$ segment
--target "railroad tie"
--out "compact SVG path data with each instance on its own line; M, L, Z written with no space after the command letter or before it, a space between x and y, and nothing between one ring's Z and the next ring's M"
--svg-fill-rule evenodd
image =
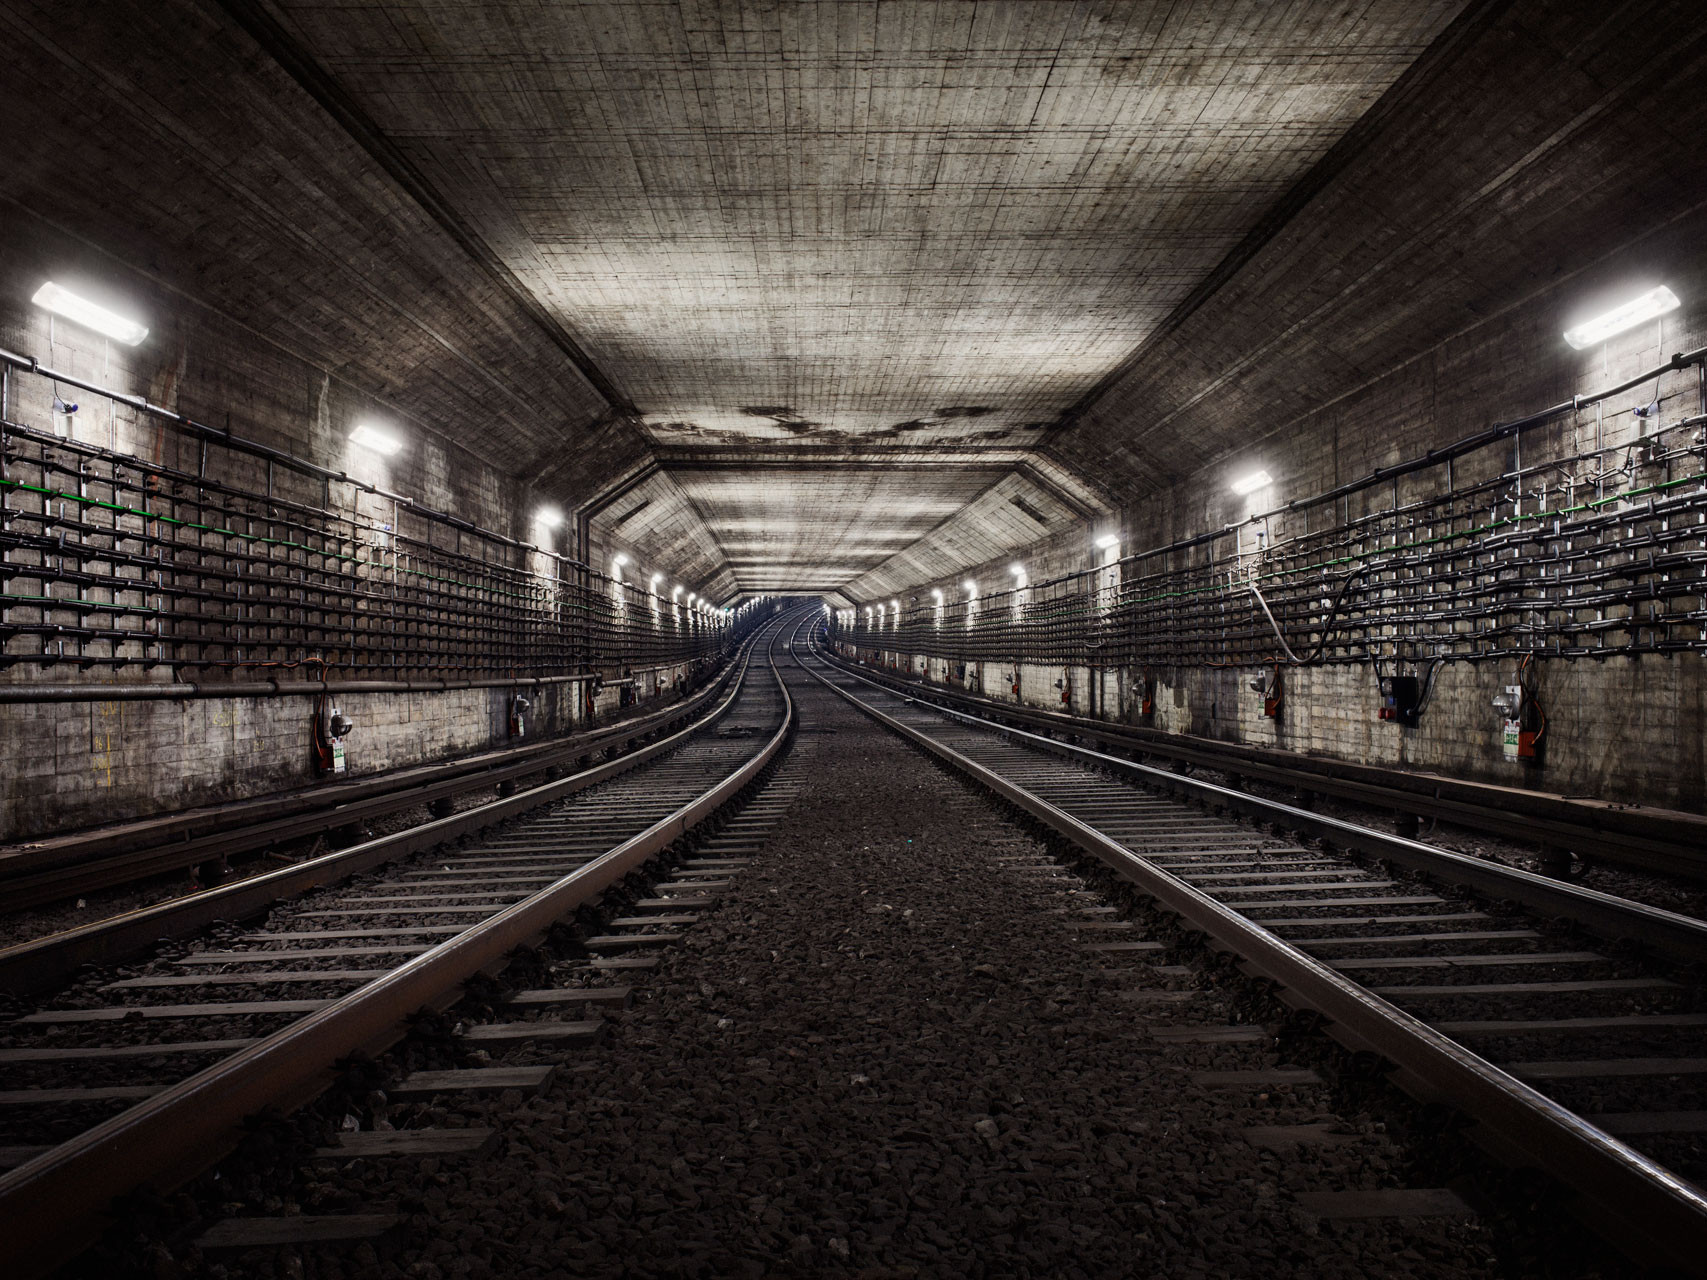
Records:
M556 1074L555 1066L490 1067L414 1072L403 1081L385 1089L391 1101L424 1101L441 1094L462 1093L500 1093L515 1089L530 1097L544 1089Z
M469 1043L481 1046L507 1047L532 1043L547 1043L575 1047L587 1047L597 1044L604 1036L607 1024L601 1019L582 1021L560 1021L550 1020L481 1024L468 1027L461 1037Z
M478 1157L488 1154L497 1146L498 1131L485 1125L460 1129L373 1130L342 1133L334 1145L316 1148L311 1158L321 1161L337 1161L381 1157L431 1156L458 1158Z
M220 1221L196 1239L195 1244L204 1255L212 1257L231 1256L255 1249L385 1240L399 1233L407 1220L401 1215L379 1214L352 1214L348 1215L301 1215L267 1218L231 1218Z
M631 1003L633 990L629 985L604 988L558 988L517 991L506 998L507 1004L528 1007L556 1007L578 1005L598 1005L625 1008Z

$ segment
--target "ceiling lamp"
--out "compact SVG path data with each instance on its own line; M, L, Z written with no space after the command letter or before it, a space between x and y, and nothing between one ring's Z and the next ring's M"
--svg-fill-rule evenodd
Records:
M1274 479L1268 471L1259 469L1231 482L1230 488L1239 496L1246 496L1272 484Z
M390 432L370 424L364 423L357 425L349 437L352 443L387 456L396 455L404 446L401 438Z
M50 281L43 284L32 297L32 302L53 313L128 345L138 345L150 332L147 327L85 299Z
M1566 331L1563 336L1571 348L1580 349L1590 347L1646 321L1675 310L1680 306L1680 300L1668 287L1659 286L1620 306Z

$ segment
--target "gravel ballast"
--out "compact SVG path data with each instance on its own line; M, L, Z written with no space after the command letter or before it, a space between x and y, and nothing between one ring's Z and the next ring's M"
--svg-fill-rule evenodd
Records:
M1473 1217L1325 1221L1299 1207L1297 1193L1402 1187L1403 1155L1367 1121L1332 1114L1325 1085L1206 1087L1193 1073L1286 1069L1273 1042L1164 1043L1154 1029L1229 1022L1228 1002L1210 991L1152 1003L1137 992L1190 989L1190 978L1154 968L1154 954L1088 952L1086 944L1115 939L1074 925L1113 919L1073 875L1047 871L1048 853L991 805L837 702L796 685L805 709L794 762L810 783L712 913L685 929L599 1047L580 1052L545 1094L470 1107L441 1099L431 1123L494 1122L504 1135L499 1155L472 1162L355 1160L297 1181L297 1206L393 1204L411 1219L403 1243L388 1252L252 1254L213 1273L414 1276L1120 1276L1143 1275L1474 1276L1496 1274L1492 1237ZM1322 1123L1336 1140L1274 1151L1245 1140L1247 1128Z

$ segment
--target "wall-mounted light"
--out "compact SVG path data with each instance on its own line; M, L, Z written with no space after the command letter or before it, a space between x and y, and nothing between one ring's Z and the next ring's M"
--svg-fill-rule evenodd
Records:
M1230 487L1237 495L1246 496L1273 483L1273 477L1265 470L1260 469L1235 479L1231 482Z
M48 280L32 296L32 302L53 313L128 345L138 345L150 332L147 327L79 296Z
M963 584L962 588L969 599L975 599L978 593L977 584L969 579Z
M538 523L547 528L555 528L561 525L563 521L563 514L559 509L549 506L539 508L536 512L535 518Z
M387 456L395 455L403 448L403 442L401 438L382 428L366 423L361 423L356 426L349 436L351 442L361 447L366 448Z
M659 586L663 579L664 575L660 572L652 575L649 581L649 588L653 594L657 594Z
M1095 546L1099 549L1106 550L1111 549L1119 545L1120 539L1119 535L1114 533L1110 533L1098 537L1095 542Z
M1563 336L1571 348L1580 349L1595 345L1648 320L1656 318L1678 308L1681 300L1667 287L1659 286L1605 313L1566 331Z
M680 585L675 585L672 590L671 596L672 602L679 600L684 588Z
M629 563L629 557L624 553L618 553L611 558L613 567L619 569ZM554 524L561 521L561 515L558 513L553 513L555 518L550 522Z
M934 602L937 607L941 607L944 602L944 592L939 588L933 588L931 594Z

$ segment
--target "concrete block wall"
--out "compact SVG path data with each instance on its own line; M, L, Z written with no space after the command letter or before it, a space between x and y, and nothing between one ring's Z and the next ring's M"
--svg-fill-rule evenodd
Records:
M1142 719L1135 691L1137 674L1071 668L1072 702L1065 706L1055 685L1064 668L1021 664L1019 696L1012 694L1013 663L968 663L964 680L956 677L957 664L926 654L907 654L843 643L837 650L853 660L923 675L933 683L970 690L999 701L1129 723L1169 732L1553 792L1642 799L1644 803L1688 810L1707 810L1707 664L1694 657L1621 657L1544 664L1538 695L1549 722L1540 766L1507 759L1502 750L1502 716L1491 706L1494 696L1515 679L1515 661L1442 665L1421 722L1412 728L1379 719L1375 676L1365 665L1282 669L1283 704L1279 717L1269 717L1251 680L1269 678L1271 668L1157 669L1152 718ZM1098 709L1091 693L1099 676L1107 681L1105 705Z
M546 545L568 534L534 527L535 494L401 410L342 381L337 370L313 364L172 289L38 222L19 216L0 245L0 344L70 373L231 429L241 436L396 491L500 533ZM17 839L303 785L315 778L309 740L312 697L145 702L76 702L0 705L0 840ZM498 747L509 741L505 689L365 695L340 699L357 728L347 743L351 774L358 775ZM70 427L73 438L194 473L202 464L202 446L182 431L65 386L64 396L82 404ZM67 262L83 264L151 326L151 336L138 348L117 344L29 304L43 279L66 279ZM339 484L329 488L277 467L270 478L276 495L389 521L391 503ZM53 385L43 378L13 375L2 410L9 421L51 431ZM0 669L0 683L166 680L166 672L118 674L23 663ZM570 686L529 694L528 736L567 731L580 717ZM205 453L208 476L264 492L269 479L265 462L215 446ZM356 422L370 418L385 422L407 438L408 448L391 460L351 446L347 437ZM620 695L613 688L601 695L601 713L614 709ZM546 572L549 557L535 554L527 567Z
M316 779L310 736L314 698L281 698L0 705L0 842L290 789ZM578 686L555 685L522 691L530 702L520 739L509 734L509 688L338 695L332 700L356 725L345 744L349 778L563 736L586 725ZM660 670L661 690L648 678L637 689L638 706L675 699L674 679L690 674L682 665ZM596 698L599 724L623 714L620 689L606 688Z
M1707 261L1696 248L1707 231L1707 212L1697 212L1539 290L1515 312L1494 315L1297 421L1284 424L1236 455L1217 458L1122 512L1127 553L1225 526L1249 514L1335 487L1507 419L1623 381L1707 340ZM1420 725L1411 730L1377 719L1376 676L1367 665L1284 670L1285 708L1278 722L1261 715L1261 699L1247 684L1267 668L1157 670L1155 728L1549 790L1698 810L1707 809L1707 658L1682 655L1541 660L1539 697L1551 723L1540 767L1505 761L1493 696L1514 680L1515 660L1446 663ZM1482 451L1454 464L1458 484L1498 474L1519 456L1525 463L1638 440L1649 427L1629 410L1657 390L1647 384L1608 403L1524 433L1520 442ZM1561 318L1582 311L1581 299L1622 300L1623 281L1670 283L1684 308L1589 350L1573 351L1560 339ZM1341 508L1280 517L1269 525L1274 538L1392 507L1396 487L1384 484L1356 494ZM1701 411L1699 373L1691 368L1659 379L1660 421L1673 422ZM1438 469L1407 477L1396 488L1400 502L1440 492L1445 474ZM1276 484L1246 499L1230 493L1228 479L1259 467L1271 472ZM1129 696L1119 714L1128 720L1137 714Z
M1502 421L1619 382L1707 341L1707 261L1696 248L1707 231L1705 211L1640 238L1576 276L1562 277L1525 301L1521 314L1496 314L1301 419L1278 426L1235 455L1222 455L1123 508L1120 531L1124 556L1217 529L1288 501L1320 493ZM1539 698L1550 724L1539 766L1505 760L1493 698L1515 678L1516 659L1445 663L1420 724L1414 729L1379 720L1376 675L1368 664L1283 669L1284 709L1278 720L1262 714L1262 696L1249 687L1268 667L1156 669L1153 728L1532 788L1707 811L1707 660L1698 654L1540 660ZM1458 485L1499 474L1518 456L1526 463L1572 455L1597 441L1617 447L1641 438L1649 425L1629 411L1656 391L1648 383L1604 405L1525 432L1520 443L1481 451L1454 464ZM1619 297L1623 279L1668 282L1685 302L1683 309L1585 352L1573 352L1561 341L1559 317L1573 313L1578 297ZM1355 494L1345 503L1270 520L1270 537L1287 537L1439 492L1445 474L1439 468ZM1031 582L1092 566L1094 528L1013 551L973 572L986 584L998 583L1012 561L1027 564ZM1072 706L1078 713L1136 722L1138 671L1075 674ZM1693 368L1660 378L1661 421L1671 423L1700 411L1701 385ZM1021 702L1059 710L1059 666L1021 671ZM1011 699L1011 663L969 664L989 697ZM1261 466L1276 482L1247 499L1230 492L1229 479ZM951 600L963 574L904 593L917 605L939 584ZM949 663L935 662L930 678L950 681ZM1128 572L1159 568L1154 560Z

